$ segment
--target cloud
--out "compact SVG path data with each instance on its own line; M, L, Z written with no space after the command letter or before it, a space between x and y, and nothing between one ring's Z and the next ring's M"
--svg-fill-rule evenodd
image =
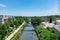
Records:
M59 15L58 8L58 6L54 6L49 9L47 10L42 10L39 12L43 15Z
M19 14L22 16L44 16L55 15L59 15L58 10L58 6L54 6L49 9L45 9L47 10L44 9L39 11L40 10L33 10L35 11L31 10L27 10L16 12ZM21 13L19 13L19 12L20 12Z
M6 5L4 4L0 4L0 7L6 7Z

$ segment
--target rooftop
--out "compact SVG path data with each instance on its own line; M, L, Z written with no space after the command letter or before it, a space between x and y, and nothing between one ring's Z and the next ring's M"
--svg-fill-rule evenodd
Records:
M60 32L60 25L55 25L53 28Z

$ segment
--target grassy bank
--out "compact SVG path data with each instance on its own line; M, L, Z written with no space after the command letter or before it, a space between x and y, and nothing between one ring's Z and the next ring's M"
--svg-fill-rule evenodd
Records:
M35 26L35 30L39 39L40 40L58 40L58 35L46 29L41 26L37 26L36 28Z
M21 35L23 30L27 23L25 23L21 28L14 36L11 40L19 40L19 38Z

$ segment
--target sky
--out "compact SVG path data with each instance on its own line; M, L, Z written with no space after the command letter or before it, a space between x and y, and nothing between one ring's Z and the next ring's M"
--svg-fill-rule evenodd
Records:
M60 15L60 11L59 13L60 9L60 5L58 4L60 4L60 0L0 0L0 15L8 15L21 16L41 16L54 15Z

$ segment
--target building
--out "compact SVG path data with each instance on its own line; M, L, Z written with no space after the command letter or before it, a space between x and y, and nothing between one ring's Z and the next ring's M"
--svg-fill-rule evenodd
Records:
M56 20L55 23L56 25L60 25L60 20Z
M52 28L55 24L47 22L41 22L41 24L44 28L51 27Z
M44 22L49 22L49 18L43 17L42 20Z
M55 25L54 27L53 25L53 30L57 32L60 37L60 25Z
M55 21L55 25L53 26L53 30L57 32L59 35L60 37L60 19L57 18Z
M2 15L0 15L0 24L4 24L4 22L8 22L8 21L16 19L14 17L14 16Z

